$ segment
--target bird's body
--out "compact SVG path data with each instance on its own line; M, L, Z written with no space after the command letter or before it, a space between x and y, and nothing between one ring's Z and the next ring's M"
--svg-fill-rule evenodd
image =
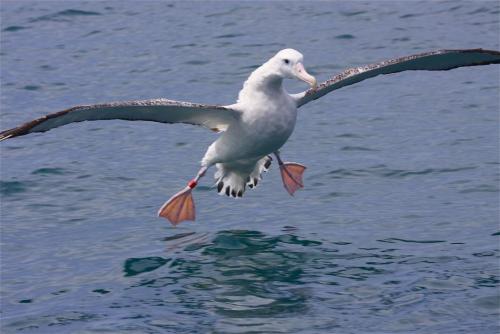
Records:
M227 162L236 160L252 158L260 158L273 152L280 148L287 140L292 133L295 126L297 115L297 107L290 95L286 93L281 86L280 89L272 92L272 94L260 93L254 94L251 101L240 101L236 104L229 107L242 113L238 121L228 127L221 135L209 148L203 159L203 164L208 165L215 163Z
M247 183L254 185L260 176L266 161L265 157L275 152L284 145L294 130L297 117L297 104L294 98L283 87L283 77L276 74L283 59L296 63L302 61L302 55L294 50L288 50L282 51L270 60L255 70L248 78L239 94L237 103L226 107L239 111L239 116L208 149L202 160L202 166L210 166L217 163L216 179L218 184L224 183L221 193L225 193L227 187L230 194L243 194Z
M234 197L241 197L247 187L252 188L256 186L261 177L261 173L269 168L272 159L271 154L276 156L285 189L292 195L298 189L303 187L302 176L306 166L295 163L281 161L278 151L286 142L295 128L298 108L335 90L381 74L388 74L411 70L448 70L465 66L500 64L500 52L480 49L448 50L441 50L403 57L364 66L349 69L316 86L316 79L307 73L302 64L303 56L297 50L286 49L281 51L255 70L248 78L239 94L237 102L229 106L209 105L163 99L118 102L74 107L33 120L15 128L0 132L0 141L34 132L43 132L69 123L93 120L108 120L115 119L152 121L166 123L186 123L205 127L222 133L218 139L209 146L201 162L201 167L196 177L189 182L187 186L168 200L159 210L159 215L168 219L174 224L187 220L195 220L194 204L191 193L210 166L216 165L217 170L215 174L218 193ZM282 86L284 78L294 78L302 80L310 84L313 88L298 94L288 94Z

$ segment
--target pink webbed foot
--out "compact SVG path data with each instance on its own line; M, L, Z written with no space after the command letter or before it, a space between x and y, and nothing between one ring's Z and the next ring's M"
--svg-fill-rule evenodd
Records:
M200 178L204 176L208 168L207 166L202 166L195 178L188 182L188 186L173 196L166 202L163 205L158 212L158 216L168 219L174 226L185 220L195 221L195 207L192 195L192 189L196 187Z
M302 176L306 168L306 167L302 165L297 163L286 162L280 165L280 170L282 178L283 184L288 193L293 196L293 195L298 189L303 188L303 183Z
M192 194L192 188L188 186L173 196L160 208L158 212L158 216L163 217L169 220L174 226L178 224L183 221L188 220L195 221L195 208L193 199Z

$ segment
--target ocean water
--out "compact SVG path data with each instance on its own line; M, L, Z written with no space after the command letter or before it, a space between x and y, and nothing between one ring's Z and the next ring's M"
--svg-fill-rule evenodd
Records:
M284 190L275 164L256 190L248 191L241 201L216 195L210 173L196 190L197 220L174 227L156 216L156 209L196 173L201 156L217 135L197 127L139 122L110 121L73 124L45 133L16 138L1 143L1 333L496 333L500 331L499 204L499 65L440 72L415 72L379 77L341 89L303 107L294 134L282 150L283 159L306 164L305 187L292 198ZM78 104L161 97L205 103L231 104L249 73L281 48L293 47L305 54L305 67L322 81L346 68L439 48L499 48L499 1L275 2L235 2L1 1L1 129L5 129L31 119ZM303 83L287 81L287 88L295 93L306 88Z

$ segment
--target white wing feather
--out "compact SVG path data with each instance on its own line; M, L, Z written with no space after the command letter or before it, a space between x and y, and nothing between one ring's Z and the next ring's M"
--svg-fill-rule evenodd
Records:
M223 131L240 117L240 113L230 107L214 105L195 104L195 103L175 101L166 99L152 99L148 100L126 101L92 105L82 105L44 116L21 125L15 128L0 132L0 140L36 132L43 132L57 127L76 122L103 120L114 120L147 121L166 123L184 123L202 126L215 131Z

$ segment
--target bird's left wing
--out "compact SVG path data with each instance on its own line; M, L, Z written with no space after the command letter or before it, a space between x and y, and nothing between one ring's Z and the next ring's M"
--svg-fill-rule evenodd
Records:
M53 113L31 121L14 128L0 132L0 141L9 138L23 135L35 132L44 132L57 127L71 123L84 121L109 120L151 121L165 123L183 123L203 126L215 131L224 131L230 124L238 119L240 115L238 111L230 107L214 105L208 105L176 101L165 99L151 99L147 100L126 101L101 104L76 106L59 112Z
M390 74L410 70L427 70L431 71L444 70L448 70L460 67L481 65L496 64L500 64L500 52L496 51L479 49L462 49L460 50L440 50L402 57L364 66L347 69L343 72L322 83L316 88L312 88L304 92L292 95L295 99L298 107L317 99L334 90L383 74Z

